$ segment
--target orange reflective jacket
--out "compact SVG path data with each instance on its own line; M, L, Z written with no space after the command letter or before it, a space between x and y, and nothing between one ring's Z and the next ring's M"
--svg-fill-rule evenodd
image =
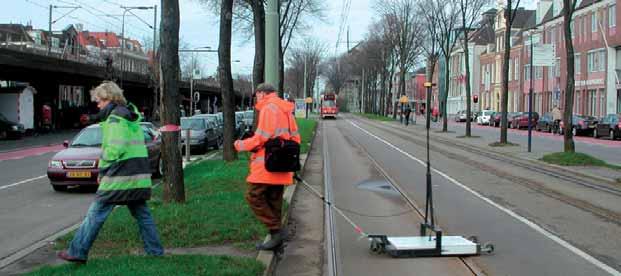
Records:
M236 141L234 145L237 151L253 151L250 162L250 173L246 181L250 183L264 184L289 185L293 183L293 173L289 172L282 173L268 172L265 168L264 160L265 156L265 150L264 145L269 139L279 137L283 139L296 141L300 144L301 140L295 119L292 115L294 108L293 104L279 98L275 92L267 95L254 106L259 113L257 128L253 136L247 139Z

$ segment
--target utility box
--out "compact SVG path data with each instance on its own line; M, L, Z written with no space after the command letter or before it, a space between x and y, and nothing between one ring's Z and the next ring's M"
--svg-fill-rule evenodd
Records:
M8 93L0 90L0 111L8 120L22 124L26 130L30 130L34 129L34 95L37 93L34 87L28 86L17 92L14 90Z

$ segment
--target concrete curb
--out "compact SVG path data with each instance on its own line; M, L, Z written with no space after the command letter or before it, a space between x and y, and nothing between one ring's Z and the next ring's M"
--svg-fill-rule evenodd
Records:
M259 251L256 260L264 264L266 268L263 274L265 276L272 275L274 271L276 261L275 255L273 251ZM298 184L292 185L286 187L283 197L283 199L287 202L289 207L282 220L282 225L287 225L290 215L292 204L291 206L292 199L295 194ZM318 123L314 131L313 135L311 139L311 146L310 146L307 154L303 154L299 157L301 157L301 172L303 172L308 159L312 150L313 146L313 142L317 134ZM264 239L264 241L270 240L268 234Z

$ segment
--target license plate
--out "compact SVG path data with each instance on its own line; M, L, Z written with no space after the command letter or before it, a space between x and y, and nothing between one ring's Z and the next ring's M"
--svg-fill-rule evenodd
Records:
M90 178L91 176L91 172L89 171L72 171L74 172L69 172L67 173L67 177L72 178Z

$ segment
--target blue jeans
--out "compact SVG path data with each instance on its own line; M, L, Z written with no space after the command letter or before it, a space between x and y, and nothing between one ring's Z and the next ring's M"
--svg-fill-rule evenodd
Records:
M73 257L86 260L91 247L105 221L116 205L97 201L94 201L91 205L85 218L82 224L76 233L70 245L68 254ZM164 251L159 239L155 223L147 206L146 202L139 202L135 203L131 203L127 205L132 215L138 223L140 234L144 244L144 249L147 254L157 256L163 255Z

